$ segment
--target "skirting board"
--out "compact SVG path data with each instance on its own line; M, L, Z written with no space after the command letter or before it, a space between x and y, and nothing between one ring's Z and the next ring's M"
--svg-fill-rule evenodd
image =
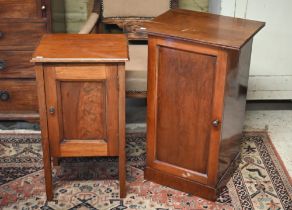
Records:
M269 75L265 76L257 75L251 75L249 78L247 99L250 100L291 100L292 98L292 75Z

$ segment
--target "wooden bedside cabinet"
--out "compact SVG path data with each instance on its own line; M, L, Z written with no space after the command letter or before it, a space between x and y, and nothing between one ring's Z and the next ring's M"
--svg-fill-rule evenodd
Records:
M125 63L128 59L128 53L127 40L124 35L103 35L99 34L85 35L67 35L45 35L42 39L33 56L32 62L36 63L36 73L38 92L40 119L41 126L47 196L48 200L52 200L53 196L52 189L51 158L91 156L119 156L119 168L120 196L124 198L126 194L125 183L125 71Z
M240 149L240 141L245 113L245 104L253 35L263 27L264 23L209 14L176 9L169 11L156 18L150 23L145 25L148 31L149 37L147 114L147 166L145 172L146 179L212 200L216 200L216 193L228 178L228 174L231 170L232 161L238 156Z

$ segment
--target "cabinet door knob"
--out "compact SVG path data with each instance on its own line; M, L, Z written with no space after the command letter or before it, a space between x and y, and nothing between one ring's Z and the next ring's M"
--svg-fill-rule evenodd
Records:
M42 11L46 10L46 6L44 5L42 5L41 8Z
M55 109L52 105L49 109L49 112L52 116L55 112Z
M3 101L8 101L10 99L10 95L8 91L0 91L0 100Z
M0 71L5 69L6 67L5 61L0 59Z
M212 124L214 127L218 127L220 123L221 122L217 119L213 121Z

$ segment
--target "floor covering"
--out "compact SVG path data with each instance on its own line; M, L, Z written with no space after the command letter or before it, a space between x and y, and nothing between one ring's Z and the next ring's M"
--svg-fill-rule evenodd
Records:
M44 189L44 180L42 166L42 154L39 134L0 134L0 209L46 209L50 210L65 209L106 209L110 210L131 209L149 209L164 210L179 209L183 210L192 209L286 209L292 209L292 191L291 180L281 162L267 134L263 132L247 132L242 139L241 156L239 167L232 176L226 187L222 188L222 191L216 202L213 202L144 180L143 173L146 155L145 150L146 141L145 134L127 134L127 178L128 194L125 199L119 199L117 158L71 158L63 159L60 166L54 168L54 201L47 203Z

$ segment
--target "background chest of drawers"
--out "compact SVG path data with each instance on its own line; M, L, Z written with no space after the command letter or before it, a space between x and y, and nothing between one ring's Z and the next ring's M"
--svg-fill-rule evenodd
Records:
M35 75L33 65L30 61L32 53L43 34L51 31L50 0L8 0L0 0L0 120L37 120L39 117L38 111Z

